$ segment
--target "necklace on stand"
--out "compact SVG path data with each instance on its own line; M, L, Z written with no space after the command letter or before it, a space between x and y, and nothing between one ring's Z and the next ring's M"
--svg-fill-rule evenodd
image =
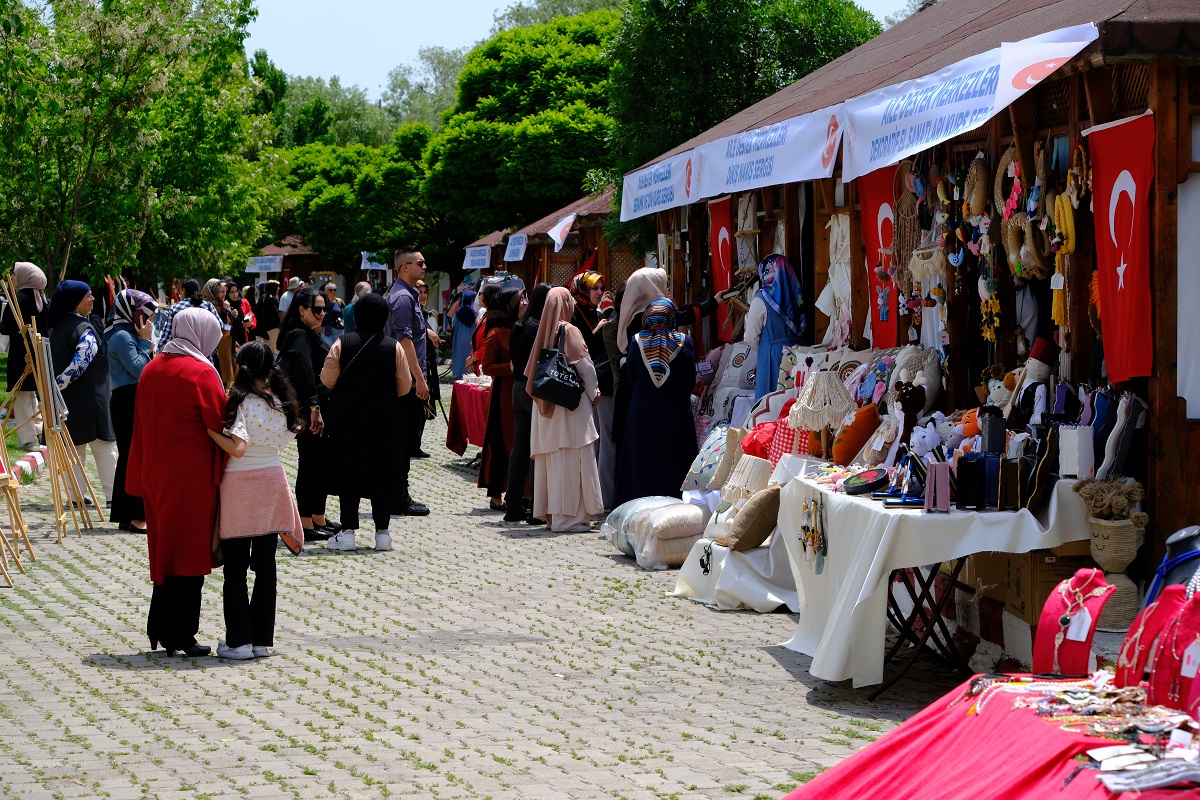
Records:
M1148 623L1156 612L1160 601L1156 599L1141 613L1141 621L1137 630L1132 637L1127 637L1121 648L1117 664L1118 669L1129 669L1135 667L1140 660L1140 654L1150 643L1143 643L1142 638ZM1141 675L1126 677L1127 681L1132 680L1135 684L1141 680Z
M1060 673L1059 656L1059 649L1066 639L1068 629L1077 613L1085 611L1086 600L1101 596L1110 589L1107 585L1098 587L1085 595L1084 591L1096 577L1098 570L1093 572L1080 588L1076 589L1069 581L1065 581L1059 585L1059 593L1068 605L1058 620L1059 630L1055 635L1053 657L1053 672ZM1074 598L1067 596L1069 590ZM1085 635L1080 641L1084 641L1086 637L1086 630Z

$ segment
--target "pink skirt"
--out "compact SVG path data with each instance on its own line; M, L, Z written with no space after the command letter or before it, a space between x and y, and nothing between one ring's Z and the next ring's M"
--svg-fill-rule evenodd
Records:
M218 535L220 539L242 538L277 533L303 543L303 530L291 490L281 465L252 470L225 472L220 485L219 494Z

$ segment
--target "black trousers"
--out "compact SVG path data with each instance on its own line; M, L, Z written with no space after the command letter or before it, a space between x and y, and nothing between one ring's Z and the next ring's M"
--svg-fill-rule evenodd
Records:
M204 576L169 576L160 583L154 585L147 624L147 633L153 646L160 644L167 650L178 650L193 643L198 631L201 606L201 596Z
M408 505L412 500L409 489L409 475L412 456L420 447L420 437L424 426L423 411L423 403L414 390L399 399L397 406L397 418L395 422L400 433L400 443L397 455L396 481L392 501L392 510L397 512Z
M371 513L376 532L387 532L390 524L391 510L391 497L371 497ZM358 530L359 526L359 511L360 497L339 496L341 512L340 523L344 529Z
M111 521L128 525L134 520L145 520L146 514L142 498L128 494L125 489L129 451L133 433L137 384L132 384L114 389L111 394L110 413L117 446L118 458L114 475L110 517Z
M328 440L324 437L316 436L306 429L297 435L298 462L295 491L298 514L303 518L324 515L328 492L322 471L329 462L328 455Z
M507 491L505 497L510 512L521 509L527 486L533 486L533 463L530 457L530 444L533 402L526 391L526 382L518 376L512 388L512 403L514 415L514 430L512 450L509 456Z
M247 644L265 647L273 646L277 592L276 555L277 534L273 533L259 536L221 540L224 563L223 609L226 628L226 642L229 647L237 647ZM247 568L255 573L253 596L248 596Z

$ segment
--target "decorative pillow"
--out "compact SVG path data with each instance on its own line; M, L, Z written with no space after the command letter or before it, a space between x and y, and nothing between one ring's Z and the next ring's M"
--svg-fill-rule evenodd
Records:
M647 534L663 540L699 536L704 532L709 516L707 507L686 503L678 503L654 509L646 516L643 523L644 530Z
M855 351L848 348L842 351L836 362L830 361L827 367L837 373L841 382L845 384L852 374L861 367L870 363L873 357L874 350Z
M786 420L791 408L797 400L793 398L784 405L774 430L768 449L767 457L773 467L777 465L783 454L788 453L798 452L795 448L797 436L797 431L788 424Z
M747 499L766 487L773 469L772 464L768 460L747 454L739 460L731 474L722 492L722 502L735 502L740 499Z
M762 422L772 422L779 419L784 406L788 401L798 397L798 390L792 388L790 389L778 390L763 396L754 406L742 427L751 428Z
M824 348L819 346L813 347L798 345L783 346L776 388L780 390L793 388L795 384L793 372L796 368L804 363L806 358L810 356L814 357L814 364L827 356L829 352Z
M699 490L706 489L723 457L726 444L726 436L728 428L724 426L716 426L708 435L689 469L680 491Z
M745 552L761 546L776 527L779 512L781 487L777 485L768 487L754 494L738 512L729 525L729 530L725 538L730 549L735 552Z
M743 428L730 427L727 431L723 455L708 485L708 490L717 490L723 487L737 462L745 453L739 444L749 431Z
M752 376L748 383L744 374L748 371L752 373L755 365L754 352L750 346L744 343L737 343L727 346L729 357L727 363L723 353L722 360L726 365L720 380L720 387L736 387L744 389L754 389L754 384Z
M737 383L737 377L735 372L731 371L730 367L735 353L741 347L748 351L748 346L740 345L727 345L723 346L718 366L717 374L718 378L717 383L717 387L736 387Z
M881 424L881 417L875 404L868 404L856 410L853 424L842 427L835 438L832 448L833 462L840 466L848 466Z
M746 456L756 457L764 460L768 454L770 442L773 437L775 428L779 422L764 422L758 424L746 435L741 439L740 446ZM736 463L740 464L740 460Z

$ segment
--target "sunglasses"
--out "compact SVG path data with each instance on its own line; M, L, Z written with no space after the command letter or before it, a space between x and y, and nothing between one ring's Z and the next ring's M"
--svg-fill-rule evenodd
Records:
M423 259L416 261L410 261L405 263L410 264L415 264L418 266L426 266L427 262Z
M324 315L326 312L326 307L322 305L318 306L314 305L308 310L315 315Z

